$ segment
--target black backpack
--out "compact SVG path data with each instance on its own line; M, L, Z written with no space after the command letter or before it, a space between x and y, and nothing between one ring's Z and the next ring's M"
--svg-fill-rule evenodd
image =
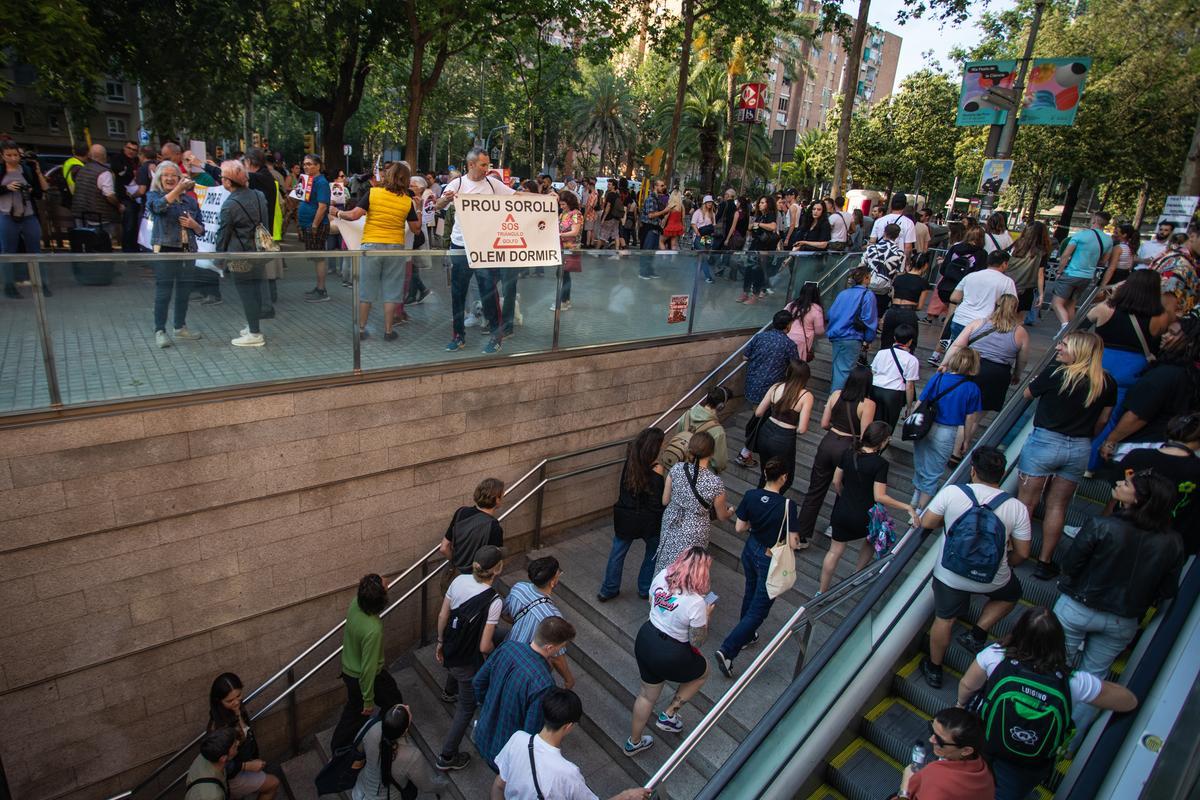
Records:
M984 688L978 712L984 724L988 754L1033 769L1043 768L1057 759L1064 751L1074 734L1069 676L1059 672L1047 675L1036 672L1018 661L1007 657L990 674Z
M488 587L484 591L464 602L451 611L449 619L443 633L443 662L446 667L467 666L480 663L482 659L479 647L483 631L487 621L487 611L497 593L494 588Z
M940 279L936 290L943 302L948 302L950 296L964 277L978 268L972 253L968 251L949 251L943 261Z

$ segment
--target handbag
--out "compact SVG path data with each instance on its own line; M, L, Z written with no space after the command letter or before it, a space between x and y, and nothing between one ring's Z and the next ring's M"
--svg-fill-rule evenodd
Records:
M757 452L758 446L758 438L766 418L766 415L760 417L752 414L750 419L748 420L745 432L745 447L752 452Z
M869 520L867 537L873 546L877 558L881 557L893 547L897 539L894 524L882 503L876 502L869 511Z
M775 545L768 549L771 556L765 583L768 596L772 601L794 586L796 579L795 555L788 541L788 512L790 500L785 498L783 513L779 532Z
M358 774L365 764L365 754L362 749L362 741L371 727L381 721L381 714L377 710L358 732L352 743L336 749L330 759L321 769L314 779L318 796L352 790L356 782Z
M582 273L582 254L578 252L564 252L563 259L563 273Z

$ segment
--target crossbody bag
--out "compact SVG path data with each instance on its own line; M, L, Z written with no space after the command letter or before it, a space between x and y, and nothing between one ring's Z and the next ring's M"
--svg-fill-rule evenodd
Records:
M528 750L532 777L536 794L538 800L545 800L545 797L540 787L536 770L534 751L534 738L536 734L530 734L528 745Z
M1144 356L1149 364L1155 362L1156 358L1151 352L1144 334L1137 320L1132 314L1128 314L1127 317L1134 329L1137 338L1140 344Z
M685 475L688 479L688 483L694 496L700 505L708 511L710 519L716 519L715 506L710 502L706 502L699 493L697 487L698 476L700 468L698 464L695 467L695 471L692 475L688 475L687 464L684 464L683 470Z

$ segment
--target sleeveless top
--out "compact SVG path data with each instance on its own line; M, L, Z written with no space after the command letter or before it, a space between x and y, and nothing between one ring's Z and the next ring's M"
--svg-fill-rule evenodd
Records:
M1139 354L1143 354L1143 349L1131 323L1135 320L1141 329L1151 353L1157 353L1160 337L1150 335L1150 317L1135 317L1128 312L1116 310L1106 323L1097 326L1095 332L1102 338L1105 347Z
M985 321L979 329L972 333L970 338L980 337L970 345L978 354L981 359L1010 366L1014 364L1020 349L1015 336L1016 328L1006 333L995 331L994 327L990 321Z
M853 401L839 399L838 403L831 415L831 427L846 433L846 422L850 423L850 433L856 437L861 436L861 422L858 412L861 401Z
M399 195L379 187L371 187L369 195L369 209L363 231L363 242L377 244L404 244L406 240L407 226L406 220L412 207L412 199L406 195Z
M1133 264L1133 254L1129 243L1122 242L1117 245L1118 251L1118 262L1117 269L1127 272L1130 271Z
M780 407L777 401L771 404L769 412L770 417L786 426L793 428L798 427L800 416L800 412L793 409ZM809 390L804 389L797 399L801 399Z

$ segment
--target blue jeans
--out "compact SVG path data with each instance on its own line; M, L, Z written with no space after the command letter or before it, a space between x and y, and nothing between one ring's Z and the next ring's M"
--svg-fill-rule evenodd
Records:
M154 319L155 331L165 331L170 303L173 294L175 306L174 317L176 330L185 327L190 293L193 287L192 267L190 263L178 261L158 262L153 265L155 280Z
M741 553L741 558L745 579L745 586L739 621L726 637L720 649L728 658L733 659L751 640L768 615L774 602L767 594L766 581L771 559L761 544L751 535Z
M496 289L496 269L470 269L464 247L451 246L451 302L453 318L453 333L455 338L465 339L465 305L473 272L478 287L482 309L491 335L497 338L500 334L500 299Z
M913 486L921 492L932 495L937 492L942 476L954 449L958 426L935 423L925 437L915 442L913 459L914 465Z
M710 255L700 255L697 260L705 280L711 282L713 278L709 263ZM695 235L694 240L693 249L700 253L707 253L710 249L710 245L706 245L703 237Z
M1109 612L1094 610L1065 595L1061 595L1053 608L1065 631L1068 659L1072 660L1081 646L1082 652L1078 667L1082 671L1090 673L1102 679L1106 678L1110 667L1133 638L1138 630L1138 619L1121 617Z
M32 255L40 253L41 229L37 216L32 214L16 220L10 214L0 214L0 254L17 254L20 249L20 241L24 239L25 253ZM5 286L14 285L14 264L9 263L2 266L3 282ZM44 284L49 285L49 269L42 269L42 279Z
M1031 326L1037 324L1040 306L1042 299L1040 295L1034 289L1034 299L1031 307L1026 314L1023 324Z
M599 594L607 598L617 595L620 589L625 558L635 540L627 540L614 536L612 546L606 567L604 579ZM637 579L637 587L639 595L647 595L654 577L655 555L659 545L660 537L656 536L645 540L645 552Z
M859 354L862 348L862 340L849 338L831 339L832 353L832 379L830 388L831 392L843 389L849 373L856 363Z

